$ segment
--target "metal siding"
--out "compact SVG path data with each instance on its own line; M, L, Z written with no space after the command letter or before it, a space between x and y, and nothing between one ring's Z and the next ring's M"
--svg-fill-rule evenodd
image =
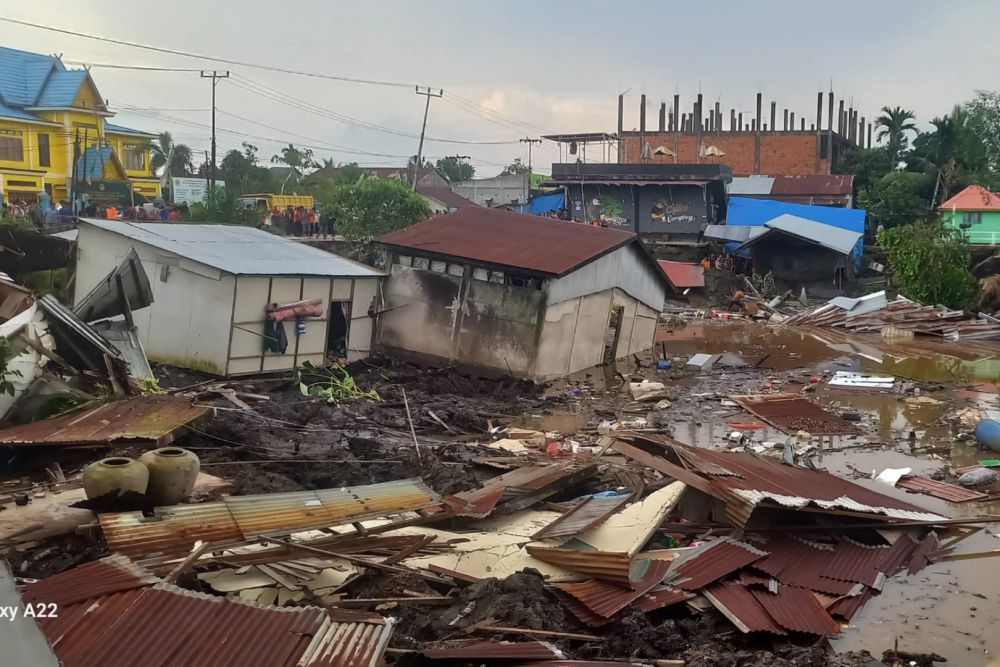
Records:
M108 557L82 565L62 573L25 586L22 591L22 599L28 603L50 603L63 607L94 598L143 587L158 582L153 574L121 555L113 555Z
M547 290L549 306L580 297L602 292L614 288L622 289L632 297L655 309L658 313L662 308L668 292L666 280L655 269L634 244L629 244L610 253L568 274L550 281Z
M375 277L383 275L380 271L337 255L254 228L240 225L147 223L135 224L125 222L84 218L81 222L214 268L236 275L257 275Z

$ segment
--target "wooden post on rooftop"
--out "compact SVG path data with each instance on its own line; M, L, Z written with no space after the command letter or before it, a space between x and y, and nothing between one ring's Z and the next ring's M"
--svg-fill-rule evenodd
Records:
M646 95L642 94L640 98L640 134L638 162L642 162L643 158L642 157L646 142L645 132L646 128Z

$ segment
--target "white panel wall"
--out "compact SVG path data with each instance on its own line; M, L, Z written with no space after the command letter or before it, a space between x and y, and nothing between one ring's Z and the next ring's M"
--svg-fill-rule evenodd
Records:
M667 293L668 287L647 258L642 256L642 252L634 243L630 244L604 256L563 277L549 281L547 291L549 305L575 298L604 291L616 287L623 290L636 299L661 312Z
M373 318L369 315L369 311L373 305L378 309L378 290L380 282L380 278L360 278L354 280L353 294L349 327L347 359L353 361L368 357L371 352L373 342L374 328ZM335 283L335 291L338 283L343 282L338 279Z

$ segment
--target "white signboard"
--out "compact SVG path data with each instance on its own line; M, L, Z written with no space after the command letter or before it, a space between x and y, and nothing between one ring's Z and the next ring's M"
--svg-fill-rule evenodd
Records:
M208 190L208 184L206 179L198 178L176 178L171 178L171 195L172 203L177 204L185 204L204 203L207 198ZM217 179L214 186L218 189L223 189L225 186L225 182Z

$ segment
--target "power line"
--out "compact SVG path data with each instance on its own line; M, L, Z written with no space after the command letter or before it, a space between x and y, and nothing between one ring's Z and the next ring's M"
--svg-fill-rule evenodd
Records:
M187 73L196 72L202 71L197 68L180 68L152 66L129 65L100 63L90 63L85 61L75 60L64 60L65 63L80 65L90 68L121 69L147 71L176 72L183 72ZM6 20L1 17L0 20Z
M221 63L302 76L355 83L391 87L409 88L415 84L366 79L304 71L193 53L95 35L7 17L0 16L0 21L57 33L156 52Z

